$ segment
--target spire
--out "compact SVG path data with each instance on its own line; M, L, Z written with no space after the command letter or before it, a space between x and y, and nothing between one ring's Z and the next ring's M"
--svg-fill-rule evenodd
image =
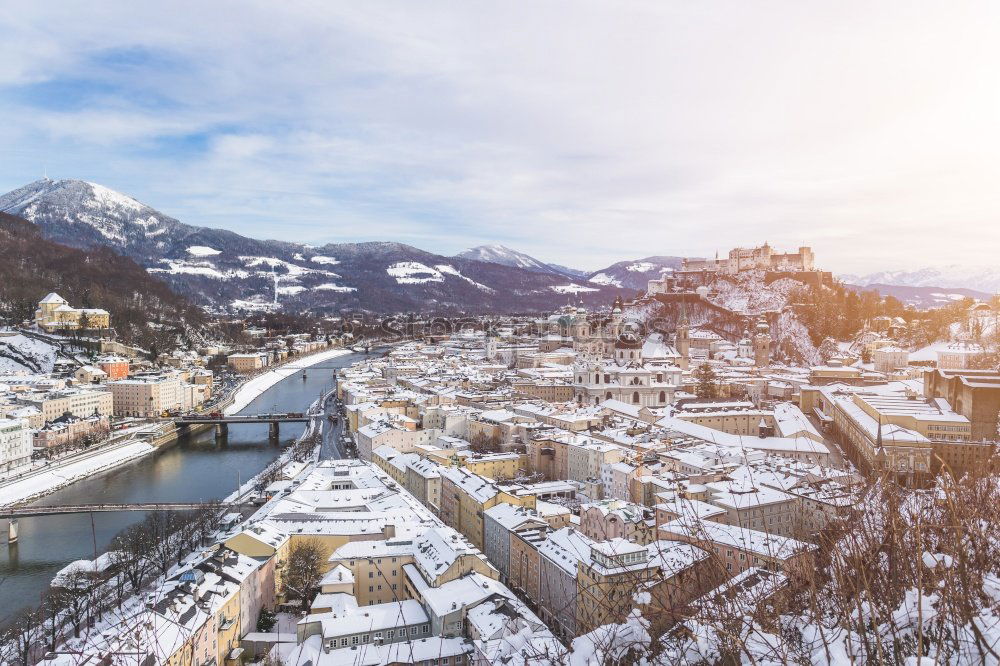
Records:
M689 325L687 313L686 308L686 301L682 297L681 306L681 312L680 319L678 325L681 326L688 327Z
M876 448L881 449L883 445L882 430L881 416L879 413L878 420L878 428L876 442Z

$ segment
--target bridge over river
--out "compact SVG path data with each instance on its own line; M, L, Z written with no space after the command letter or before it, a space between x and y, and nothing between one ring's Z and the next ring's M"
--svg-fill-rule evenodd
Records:
M314 416L301 413L271 413L226 415L218 414L196 414L179 416L166 419L173 421L177 428L183 430L191 426L202 425L215 425L216 439L224 439L228 437L228 429L230 424L269 424L269 441L273 443L280 439L280 423L308 423Z
M129 512L174 511L197 510L210 505L200 502L150 502L145 503L117 503L6 507L0 509L0 518L9 520L8 533L8 543L15 543L18 539L18 518L89 513ZM244 503L229 503L210 506L228 510L239 510L252 505Z

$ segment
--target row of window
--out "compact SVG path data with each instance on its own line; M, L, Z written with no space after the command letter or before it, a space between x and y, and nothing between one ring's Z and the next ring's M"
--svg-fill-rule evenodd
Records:
M372 634L354 635L349 638L343 637L339 639L339 643L340 647L354 646L371 642L372 638L377 642L383 641L383 632L379 631ZM384 640L391 641L397 638L404 640L407 636L407 628L401 628L399 629L389 629L384 632ZM416 637L418 634L425 635L429 634L429 625L425 624L419 627L415 626L409 627L409 637ZM333 639L332 644L336 644L337 639Z
M383 589L383 584L378 584L377 586L373 585L369 585L369 592L371 593L376 591L376 587L379 592ZM392 582L391 587L393 591L397 591L397 584Z

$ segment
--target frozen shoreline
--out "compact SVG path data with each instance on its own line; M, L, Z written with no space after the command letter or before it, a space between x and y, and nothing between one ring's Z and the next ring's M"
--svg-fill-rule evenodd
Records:
M251 402L277 383L298 371L324 361L351 353L348 349L334 349L310 355L304 358L298 359L280 367L265 373L249 381L238 390L233 397L233 402L223 411L227 415L234 414L246 408Z
M156 450L148 442L132 441L114 449L101 452L83 459L75 461L9 484L0 489L0 507L24 502L41 497L94 474L108 470L146 455Z

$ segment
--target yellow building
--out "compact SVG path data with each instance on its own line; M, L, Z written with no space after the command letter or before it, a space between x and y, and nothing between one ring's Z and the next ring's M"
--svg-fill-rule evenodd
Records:
M510 479L515 477L519 471L527 469L527 455L514 453L495 453L461 459L460 465L475 474L492 479Z
M532 509L536 508L536 497L532 494L521 494L514 492L521 486L507 486L494 484L491 480L469 472L464 469L444 468L440 471L441 477L441 497L440 518L448 525L465 535L476 548L482 550L484 546L484 511L502 502Z
M228 656L233 649L240 646L241 627L240 618L240 598L239 587L235 589L219 608L213 619L218 635L218 647L217 664L229 664Z
M264 352L259 353L246 353L230 354L227 358L227 363L235 372L244 373L253 372L268 366L268 354Z
M35 313L35 323L44 330L68 329L73 330L92 330L110 328L110 315L106 310L89 308L78 309L70 306L67 301L56 293L52 292L39 302L39 306Z

